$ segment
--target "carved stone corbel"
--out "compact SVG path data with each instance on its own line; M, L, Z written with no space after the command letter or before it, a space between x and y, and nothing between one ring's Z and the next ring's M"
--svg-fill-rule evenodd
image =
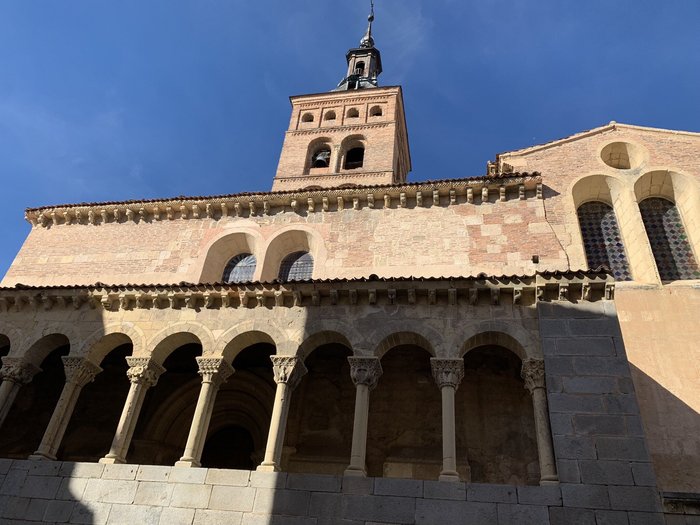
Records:
M416 290L412 288L413 289L408 289L407 293L408 299L408 304L412 305L416 304Z
M401 208L406 208L407 206L407 199L406 194L405 192L401 192L399 196L399 203Z
M375 206L374 195L373 193L369 193L367 196L367 202L368 208L373 209Z
M448 289L448 304L452 306L456 305L457 303L457 289L453 288L449 288L451 289Z
M482 197L482 202L488 202L489 200L489 189L487 186L483 186L482 189L482 194L481 199Z
M257 215L257 211L256 204L254 201L249 201L248 205L249 209L250 216L255 216Z
M193 203L192 206L192 215L194 219L199 219L201 210L198 204L197 203Z
M338 290L331 289L329 293L330 301L332 305L337 305L338 303Z
M188 217L189 215L187 206L185 204L181 204L179 208L180 214L180 218L183 219L188 219Z
M345 206L344 202L344 198L339 196L338 198L337 196L337 210L340 211L344 210Z
M278 307L283 307L284 305L284 295L282 291L280 290L275 290L274 295L275 301L275 305Z
M428 304L431 305L435 305L437 302L437 290L433 289L432 289L428 291Z
M307 209L308 213L314 213L315 211L315 203L313 199L314 198L308 198L307 201Z
M239 301L242 307L247 307L248 303L249 297L246 291L239 291Z
M296 290L295 289L292 293L293 297L293 303L295 307L297 307L302 306L302 295L300 291Z
M270 201L263 201L263 215L270 215Z
M384 197L384 207L386 208L390 208L391 206L391 197L389 194L385 194Z
M322 211L324 212L328 212L330 208L329 207L329 201L328 197L322 197Z
M435 189L434 191L433 189L432 196L433 206L439 206L440 204L440 199L439 190Z
M491 298L491 305L496 306L500 305L500 289L498 288L491 288L490 292Z
M357 211L360 210L360 201L359 197L353 197L353 210Z
M416 206L418 207L422 207L423 205L423 195L422 191L417 191L416 194Z
M241 217L242 215L242 207L240 202L235 202L234 205L234 212L236 217Z
M456 205L457 203L457 197L456 190L452 189L449 192L450 205Z

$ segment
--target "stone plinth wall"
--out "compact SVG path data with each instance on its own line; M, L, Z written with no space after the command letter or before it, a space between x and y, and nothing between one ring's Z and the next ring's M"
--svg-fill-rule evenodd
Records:
M631 489L625 487L570 484L537 487L473 484L376 478L359 478L210 469L191 469L174 467L0 460L0 523L11 523L168 524L257 524L316 524L370 525L375 524L439 524L462 523L485 525L543 525L664 524L663 514L659 513L659 496L653 488Z

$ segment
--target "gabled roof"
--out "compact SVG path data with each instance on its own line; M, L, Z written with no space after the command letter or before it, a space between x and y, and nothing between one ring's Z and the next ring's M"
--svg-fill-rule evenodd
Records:
M623 130L631 130L687 136L700 138L700 133L696 132L672 130L660 128L648 127L619 123L612 121L609 123L599 127L584 131L559 139L545 143L524 148L500 153L497 157L516 155L525 155L567 143L579 140L608 131Z

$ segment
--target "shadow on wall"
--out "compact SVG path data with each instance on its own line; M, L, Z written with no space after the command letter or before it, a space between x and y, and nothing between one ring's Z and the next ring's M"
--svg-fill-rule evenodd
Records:
M681 492L700 493L700 446L697 439L700 434L700 414L662 386L651 377L630 363L632 376L640 406L640 410L649 449L657 476L659 489L664 492Z

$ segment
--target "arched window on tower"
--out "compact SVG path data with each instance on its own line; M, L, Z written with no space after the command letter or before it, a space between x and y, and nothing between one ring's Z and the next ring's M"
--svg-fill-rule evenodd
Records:
M329 147L324 145L320 147L312 154L311 167L314 168L328 168L330 165L330 161L331 151Z
M373 117L378 117L383 115L383 111L381 107L379 106L373 106L370 110L370 116Z
M227 283L239 283L252 281L256 266L256 256L246 253L242 253L232 258L227 265L223 274L223 281Z
M650 197L640 202L639 207L661 281L700 279L700 270L685 231L679 212L675 204L667 199L656 197Z
M360 76L364 76L365 70L365 63L362 61L360 61L356 63L355 68L355 74Z
M348 169L347 170L360 168L363 166L365 150L364 147L355 147L347 151L345 158L345 162L344 169Z
M288 255L282 260L278 277L282 282L293 281L300 281L312 279L314 261L310 253L303 251L299 251Z
M615 280L620 281L632 280L632 278L627 258L615 213L612 207L603 202L591 201L583 204L578 208L577 213L589 269L596 269L603 265L612 271Z

